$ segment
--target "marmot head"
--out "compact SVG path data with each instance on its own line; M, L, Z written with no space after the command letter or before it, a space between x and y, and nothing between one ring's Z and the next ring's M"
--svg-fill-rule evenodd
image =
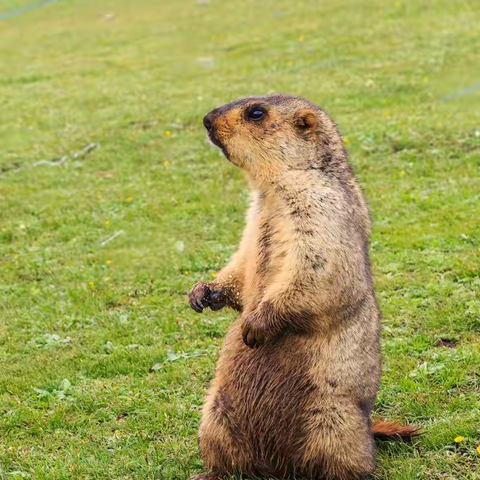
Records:
M203 123L212 142L219 147L231 162L247 171L254 180L261 180L296 169L320 169L333 159L343 158L345 154L337 127L325 111L303 98L276 94L262 97L248 97L214 109L204 117Z

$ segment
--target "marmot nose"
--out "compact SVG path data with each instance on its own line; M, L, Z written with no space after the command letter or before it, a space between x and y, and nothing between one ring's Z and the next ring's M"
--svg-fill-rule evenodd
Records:
M213 127L213 117L212 113L210 113L206 115L203 120L203 124L207 131L211 131Z

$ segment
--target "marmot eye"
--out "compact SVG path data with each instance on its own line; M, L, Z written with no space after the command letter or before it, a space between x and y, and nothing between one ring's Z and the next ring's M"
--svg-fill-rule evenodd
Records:
M250 120L254 120L257 121L263 119L265 115L265 111L262 109L257 107L250 110L247 115Z

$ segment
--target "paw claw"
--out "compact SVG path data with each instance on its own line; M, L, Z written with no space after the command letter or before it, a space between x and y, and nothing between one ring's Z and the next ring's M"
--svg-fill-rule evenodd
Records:
M245 345L249 346L248 341L248 327L246 327L245 329L244 327L243 334L243 340Z
M198 282L193 288L188 295L189 303L192 309L201 314L205 308L210 307L213 311L219 310L226 305L226 299L220 290L212 290L210 286L205 282Z
M254 331L250 329L247 334L247 344L250 348L254 348L258 345L257 344Z
M243 334L243 340L245 344L246 345L250 348L256 348L257 344L254 331L251 327L247 325L244 329Z

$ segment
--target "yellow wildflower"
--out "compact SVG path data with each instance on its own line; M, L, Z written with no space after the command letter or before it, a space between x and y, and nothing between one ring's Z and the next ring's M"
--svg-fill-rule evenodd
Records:
M127 197L126 201L128 202L132 202L133 200L133 198L131 197Z
M169 161L167 160L165 160L163 164L164 164L165 167L168 167L169 165Z
M109 226L110 225L110 221L109 220L105 220L104 224L105 226Z
M105 264L108 265L112 264L112 260L109 259L105 261Z
M460 443L464 441L464 437L462 436L459 436L455 437L454 441L457 443Z
M88 286L92 288L93 287L95 286L95 282L94 281L90 281L89 283L88 281Z
M218 275L214 272L212 273L211 274L212 278L214 278L214 280L217 276Z
M348 137L344 137L343 141L345 145L348 145L350 143L350 139Z
M476 450L479 455L480 455L480 445L476 447Z
M169 130L165 131L165 135L168 136L172 135L171 134L171 132L172 131Z
M121 431L117 429L116 431L115 429L115 435L120 435L121 433Z

